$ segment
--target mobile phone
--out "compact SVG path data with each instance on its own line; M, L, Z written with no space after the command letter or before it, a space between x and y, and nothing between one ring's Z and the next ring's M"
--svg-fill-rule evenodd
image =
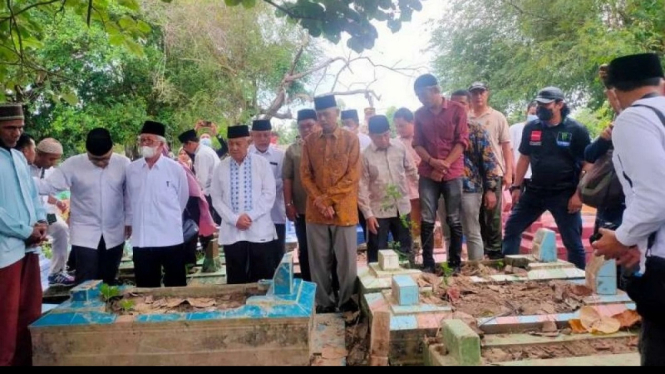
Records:
M206 127L210 127L212 126L212 122L210 121L204 121L204 122L203 126Z
M57 222L57 218L55 214L50 213L46 215L46 217L48 225L51 225Z

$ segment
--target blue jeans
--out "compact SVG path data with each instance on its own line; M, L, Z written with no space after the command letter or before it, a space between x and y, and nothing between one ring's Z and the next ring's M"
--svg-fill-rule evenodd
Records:
M448 263L451 267L461 266L461 261L462 241L463 233L461 216L462 198L462 178L455 179L450 181L440 182L436 182L428 178L421 177L419 183L419 192L420 196L422 217L421 230L421 237L423 262L424 268L434 268L436 264L433 255L434 239L433 235L439 198L442 194L443 196L446 208L446 221L450 229L450 246L447 251Z
M522 195L518 204L514 207L506 224L502 249L504 255L518 255L522 237L522 233L536 221L547 210L553 215L564 244L568 252L568 260L580 269L584 269L586 261L585 251L582 242L582 223L581 212L573 214L568 214L568 202L575 191L549 192L535 192L527 188L526 192Z

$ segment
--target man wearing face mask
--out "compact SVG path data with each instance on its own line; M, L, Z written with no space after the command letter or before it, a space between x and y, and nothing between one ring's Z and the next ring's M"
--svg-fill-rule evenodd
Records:
M180 135L178 138L183 145L183 148L193 161L192 166L192 170L196 178L204 192L205 197L210 207L214 222L218 225L221 223L221 218L212 207L212 202L210 189L212 184L212 177L214 170L219 164L220 160L217 154L211 147L203 145L200 141L195 130L188 130Z
M586 128L568 116L570 111L565 102L563 92L557 87L548 87L540 91L536 99L538 120L529 123L525 126L519 151L521 155L517 165L515 184L510 188L515 206L506 224L503 251L504 255L518 255L522 233L530 226L546 211L550 211L554 218L568 253L568 260L579 268L584 270L586 260L581 238L582 220L581 215L582 203L577 188L584 165L584 151L590 143L589 133ZM524 187L523 183L529 164L532 169L531 182Z
M53 195L66 190L71 190L71 209L70 230L72 247L77 263L75 276L77 284L90 280L100 280L111 285L116 284L116 278L123 253L124 242L131 236L131 209L125 183L125 170L130 163L128 158L113 152L113 143L109 131L103 128L95 128L88 133L86 141L86 153L71 157L58 166L48 178L37 181L40 193Z
M183 214L189 198L189 189L186 173L180 164L162 155L166 142L165 135L165 125L151 121L145 121L139 139L143 158L132 162L126 169L127 190L129 195L132 214L132 234L133 258L137 288L159 288L162 284L162 266L164 270L163 282L166 287L186 287L186 274L183 225Z

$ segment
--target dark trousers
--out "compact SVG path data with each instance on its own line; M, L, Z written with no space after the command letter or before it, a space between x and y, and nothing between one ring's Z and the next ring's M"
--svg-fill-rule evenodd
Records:
M393 240L400 243L400 252L404 254L408 254L411 252L412 242L410 227L405 227L400 217L392 217L394 218L378 219L379 226L377 235L370 232L368 246L368 263L374 263L378 262L378 251L384 249L389 249L388 242L389 233L392 234ZM410 214L407 218L407 223L410 222Z
M0 366L32 366L32 345L30 332L28 326L34 322L41 316L42 298L42 292L40 274L39 258L37 254L32 253L26 254L23 259L7 267L0 269Z
M310 281L312 280L310 271L308 249L307 245L306 222L306 218L304 214L300 214L296 219L295 224L295 229L298 242L298 258L300 267L301 277L304 281L312 282Z
M518 204L514 207L506 224L503 248L503 255L519 255L522 233L536 221L547 210L553 215L564 244L568 252L568 260L580 269L584 269L586 261L584 248L581 240L582 228L581 212L573 214L568 214L568 203L574 192L569 190L557 192L540 192L528 188L521 197Z
M434 230L439 198L442 194L446 208L446 221L450 229L450 248L448 248L448 263L452 268L461 265L461 258L463 231L461 218L462 196L462 178L455 179L450 181L441 182L437 182L425 177L421 177L419 183L419 191L421 203L422 218L421 231L421 237L424 267L432 269L436 266L433 255L434 241Z
M116 285L119 266L122 259L123 253L124 243L113 248L107 249L104 238L102 237L96 249L77 246L72 246L72 252L75 252L75 256L77 264L75 275L76 285L91 280L100 280L109 285Z
M189 218L198 224L200 223L200 216L199 199L190 195L188 200L185 212L183 214L183 222ZM185 255L184 259L186 265L196 265L196 253L199 237L197 236L184 243ZM213 237L202 237L200 238L203 248L205 249L204 242L206 246Z
M641 356L641 366L665 366L665 324L658 324L648 319L642 318L641 325L642 323L638 348Z
M503 195L502 182L500 178L495 192L497 200L497 206L492 210L487 210L484 204L481 204L480 216L479 220L481 228L481 234L484 245L485 253L500 253L502 249L502 199Z
M66 266L67 267L67 271L71 272L76 270L76 262L75 251L72 249L69 254L68 259Z
M254 283L264 279L272 279L274 274L274 242L260 243L253 243L244 241L228 245L224 245L224 251L226 263L227 284L243 284Z
M359 225L362 227L363 233L363 241L366 242L368 241L367 227L366 220L361 210L358 208Z
M162 281L162 267L164 287L184 287L187 285L186 280L186 272L184 244L179 245L166 247L140 248L136 247L133 251L133 259L135 271L136 286L140 288L157 288L161 287Z

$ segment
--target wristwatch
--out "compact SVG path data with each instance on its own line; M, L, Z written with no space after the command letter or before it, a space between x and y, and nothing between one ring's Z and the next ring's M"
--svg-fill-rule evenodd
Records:
M520 185L512 185L509 189L509 190L511 193L517 190L521 190L522 188L522 186Z

